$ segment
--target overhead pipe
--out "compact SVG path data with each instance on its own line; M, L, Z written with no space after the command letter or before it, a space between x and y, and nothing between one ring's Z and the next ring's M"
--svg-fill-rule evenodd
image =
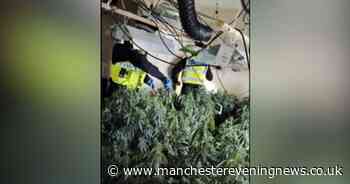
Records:
M195 8L195 4L194 0L178 0L180 18L182 26L186 33L193 39L199 41L209 41L213 34L213 30L210 27L199 22Z

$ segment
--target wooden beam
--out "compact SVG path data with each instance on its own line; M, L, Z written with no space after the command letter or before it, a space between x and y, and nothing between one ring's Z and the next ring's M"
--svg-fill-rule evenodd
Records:
M131 12L120 9L114 6L109 6L105 3L102 3L102 8L108 11L110 11L117 14L128 17L129 18L134 20L139 21L153 27L157 28L157 25L153 22L150 20L137 15L132 13Z

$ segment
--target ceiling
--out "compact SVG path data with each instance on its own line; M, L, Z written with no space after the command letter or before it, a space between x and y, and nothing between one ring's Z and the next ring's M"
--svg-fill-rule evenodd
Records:
M218 3L218 13L217 18L225 21L226 22L230 22L234 17L236 13L241 7L240 0L196 0L196 5L198 10L204 13L213 17L216 17L216 7L217 7L216 3Z

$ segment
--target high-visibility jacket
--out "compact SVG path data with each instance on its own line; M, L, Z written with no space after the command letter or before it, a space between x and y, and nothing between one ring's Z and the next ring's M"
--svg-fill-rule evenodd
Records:
M144 83L144 80L146 76L146 73L142 71L137 69L133 69L125 68L118 64L113 64L111 70L111 75L112 81L120 85L126 86L129 89L137 89L142 87Z
M186 84L203 85L204 80L206 79L206 75L208 68L207 66L186 66L182 73L182 81L185 85ZM186 63L189 65L198 65L198 63L193 61L190 61Z

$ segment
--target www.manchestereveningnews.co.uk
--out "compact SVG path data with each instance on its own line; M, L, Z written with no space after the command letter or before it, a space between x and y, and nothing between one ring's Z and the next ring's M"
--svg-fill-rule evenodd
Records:
M271 179L277 176L343 176L343 169L341 166L325 167L310 167L312 168L304 167L264 167L262 166L254 167L220 168L222 167L197 168L193 167L185 168L119 168L115 165L110 165L107 170L108 174L113 177L120 175L129 176L197 176L225 176L229 175L234 176L266 176Z

